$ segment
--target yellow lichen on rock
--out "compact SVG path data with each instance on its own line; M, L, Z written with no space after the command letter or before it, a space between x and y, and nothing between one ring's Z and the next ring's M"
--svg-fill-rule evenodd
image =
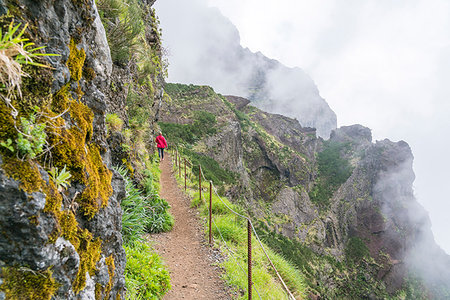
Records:
M105 298L108 299L110 294L113 283L114 274L115 270L115 267L113 255L111 255L105 259L105 264L107 265L108 269L109 277L109 281L105 289L106 290L105 294Z
M79 51L75 43L74 39L71 39L69 45L70 54L66 64L69 69L71 75L71 79L75 81L79 81L82 77L82 73L84 62L86 58L86 54L84 50L85 49L80 49Z
M8 176L16 180L20 181L20 188L24 191L28 193L36 192L41 190L41 188L45 182L42 178L40 173L36 162L29 160L23 161L14 157L9 157L5 156L7 157L3 157L3 168Z
M52 271L48 269L44 271L36 271L23 267L3 267L1 271L3 282L0 286L0 289L5 293L6 299L37 299L50 300L58 288L59 285L52 276Z
M100 258L101 252L101 240L98 238L94 240L91 233L86 229L79 229L78 237L80 242L76 250L80 257L80 262L78 272L73 284L74 291L78 293L80 291L85 287L86 283L86 272L91 276L95 275L96 265Z

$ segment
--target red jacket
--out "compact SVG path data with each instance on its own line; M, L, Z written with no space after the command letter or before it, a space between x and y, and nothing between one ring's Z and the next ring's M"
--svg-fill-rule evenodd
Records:
M160 136L157 136L155 140L157 144L157 147L160 148L165 148L167 147L167 143L165 139L162 135L158 135Z

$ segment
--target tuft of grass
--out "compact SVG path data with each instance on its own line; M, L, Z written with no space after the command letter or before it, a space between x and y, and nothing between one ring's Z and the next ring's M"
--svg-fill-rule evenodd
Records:
M106 114L106 121L107 129L112 131L113 132L120 132L122 129L124 123L122 119L116 114L108 114L110 113Z
M125 167L115 169L121 174L125 181L126 197L122 200L121 205L123 211L122 220L122 233L125 243L141 241L143 233L151 233L169 231L173 226L174 221L168 210L170 207L168 203L164 199L160 198L158 194L153 192L146 194L143 190L136 188L134 184L128 176Z
M235 218L232 214L217 216L214 218L215 222L212 227L213 234L219 239L223 238L225 241L229 241L238 244L246 244L246 236L247 238L245 227L237 223Z
M145 26L143 23L143 12L137 0L122 1L118 0L97 0L97 5L99 9L102 22L104 24L111 51L111 55L113 62L122 65L126 64L129 60L134 52L138 49L140 35L144 32Z
M125 249L127 261L125 268L125 279L127 291L126 298L131 300L140 299L161 299L164 294L171 288L170 281L170 276L168 270L163 264L160 257L147 243L139 242L126 244Z

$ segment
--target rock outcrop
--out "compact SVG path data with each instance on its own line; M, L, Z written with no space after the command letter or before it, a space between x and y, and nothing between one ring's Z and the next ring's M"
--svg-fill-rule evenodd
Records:
M78 1L64 0L58 1L7 0L0 1L1 23L4 31L11 21L29 25L25 33L37 46L46 45L45 52L59 55L46 57L41 61L47 64L52 70L38 67L28 67L29 79L25 78L22 88L23 97L13 102L21 118L27 118L34 113L38 115L36 122L45 122L46 142L47 146L44 155L27 157L12 153L3 147L0 151L0 263L1 273L0 298L15 299L19 297L30 299L123 299L125 286L124 276L125 254L122 246L120 201L125 195L123 179L111 170L109 150L106 140L105 113L107 105L103 91L109 87L112 68L110 51L103 26L94 0ZM1 102L2 139L17 136L10 108ZM71 175L71 186L66 188L49 175L50 167L66 168Z

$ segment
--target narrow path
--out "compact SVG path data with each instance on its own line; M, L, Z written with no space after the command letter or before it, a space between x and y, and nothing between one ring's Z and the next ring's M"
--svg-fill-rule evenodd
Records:
M164 299L232 299L224 282L220 277L221 269L212 264L217 262L220 256L207 245L203 235L197 211L190 208L190 202L183 192L178 186L172 172L171 160L168 154L160 166L162 171L160 183L161 185L161 197L167 200L171 206L170 211L174 217L175 221L172 231L160 234L153 234L148 236L149 240L153 241L155 249L162 257L165 262L168 266L171 278L172 290L167 293Z

